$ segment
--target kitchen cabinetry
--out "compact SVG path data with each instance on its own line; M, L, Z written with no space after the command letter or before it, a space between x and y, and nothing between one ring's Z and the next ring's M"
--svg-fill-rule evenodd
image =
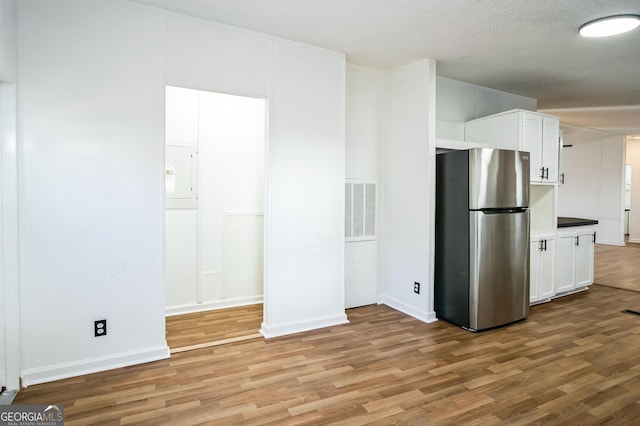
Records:
M530 304L550 299L555 294L554 279L555 249L555 235L547 235L545 236L532 236L530 244Z
M526 151L530 152L530 182L554 183L558 182L559 152L560 142L559 117L522 110L512 110L505 112L465 122L465 140L484 143L487 147Z
M577 226L572 228L563 229L558 232L557 247L556 285L555 292L560 293L571 291L575 289L587 286L593 283L594 271L594 260L595 226Z

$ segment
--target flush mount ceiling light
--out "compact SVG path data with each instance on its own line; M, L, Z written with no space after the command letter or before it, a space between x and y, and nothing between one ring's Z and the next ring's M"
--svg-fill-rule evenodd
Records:
M601 18L588 22L581 26L579 30L579 34L585 37L605 37L619 34L633 30L640 25L640 15L628 14L618 15Z

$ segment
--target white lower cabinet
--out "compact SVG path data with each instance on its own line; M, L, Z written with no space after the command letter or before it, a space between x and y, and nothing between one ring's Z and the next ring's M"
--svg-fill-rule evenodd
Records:
M574 247L575 243L575 235L571 234L558 235L557 246L557 259L558 259L556 271L556 292L560 293L572 290L575 288L575 251Z
M555 294L554 277L555 249L555 236L543 236L539 237L532 237L530 244L530 303L534 303L547 300Z
M587 286L593 283L594 271L594 259L595 227L591 226L581 226L564 229L558 232L557 247L556 285L555 292L560 293L571 291L575 289Z
M594 257L595 235L595 230L578 233L577 237L578 244L576 248L575 265L575 272L576 288L587 286L593 284L594 278Z

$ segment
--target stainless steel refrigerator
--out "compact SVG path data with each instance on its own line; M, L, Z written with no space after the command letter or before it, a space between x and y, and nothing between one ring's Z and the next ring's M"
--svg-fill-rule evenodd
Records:
M436 316L472 331L484 330L514 322L526 318L529 308L529 152L482 148L469 149L436 154L436 234L435 257L435 306Z

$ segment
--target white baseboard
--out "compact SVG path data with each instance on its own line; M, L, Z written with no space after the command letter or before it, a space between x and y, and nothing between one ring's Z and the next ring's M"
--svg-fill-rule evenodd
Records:
M625 246L625 245L624 241L597 241L598 244L608 245L619 246Z
M571 295L585 291L589 290L589 286L583 286L585 287L581 287L574 289L570 290L559 293L551 297L552 300L555 299Z
M170 316L186 314L206 311L227 308L251 305L263 303L263 295L255 296L239 298L223 299L199 303L171 306L165 308L165 316Z
M71 362L57 364L24 370L21 375L23 387L37 384L109 370L169 358L170 356L169 348L166 344L159 346L146 348L140 350L120 353L112 355Z
M263 322L261 327L260 332L265 338L271 338L302 332L343 324L349 323L346 314L343 313L335 316L319 318L298 322L290 322L273 325L268 325Z
M389 296L381 295L378 301L379 304L384 304L392 308L422 321L426 323L429 323L437 321L436 315L434 311L427 312L421 311L412 306L408 305L403 302Z

